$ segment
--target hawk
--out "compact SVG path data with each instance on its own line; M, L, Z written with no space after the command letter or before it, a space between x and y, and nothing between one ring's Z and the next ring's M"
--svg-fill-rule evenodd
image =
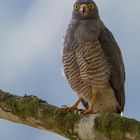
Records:
M69 107L76 110L78 105L81 101L85 107L84 114L93 113L97 112L102 114L115 112L120 114L123 111L125 102L125 93L124 89L125 75L125 70L122 55L119 47L110 31L104 24L101 20L99 14L97 6L94 1L90 0L77 0L75 4L73 9L72 18L68 27L64 41L63 53L62 58L62 62L65 75L72 89L76 92L78 96L78 100L74 104Z

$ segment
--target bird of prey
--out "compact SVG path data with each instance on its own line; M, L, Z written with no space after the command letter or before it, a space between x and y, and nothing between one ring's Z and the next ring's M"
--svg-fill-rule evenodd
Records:
M101 20L99 14L97 6L93 0L77 0L74 5L73 8L72 18L69 25L65 35L64 42L62 60L63 67L64 73L71 87L78 95L78 99L75 103L70 106L71 109L77 109L78 103L82 102L85 108L83 112L84 114L95 113L105 114L106 113L112 113L114 112L119 114L123 111L125 102L125 93L124 88L125 76L125 72L124 65L121 52L112 34L108 28L104 24Z

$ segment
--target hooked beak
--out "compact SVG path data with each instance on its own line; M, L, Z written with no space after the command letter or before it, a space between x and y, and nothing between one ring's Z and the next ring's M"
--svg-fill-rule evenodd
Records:
M82 6L81 4L79 10L82 15L86 16L89 10L88 6L86 4L82 4Z

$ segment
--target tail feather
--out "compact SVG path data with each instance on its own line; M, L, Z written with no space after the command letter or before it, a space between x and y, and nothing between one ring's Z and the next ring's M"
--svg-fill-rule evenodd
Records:
M125 93L124 86L121 86L119 90L115 91L115 95L120 107L119 113L123 112L125 103Z

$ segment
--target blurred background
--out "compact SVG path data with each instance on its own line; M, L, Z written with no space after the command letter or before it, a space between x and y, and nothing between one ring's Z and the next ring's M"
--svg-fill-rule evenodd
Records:
M46 100L50 103L60 107L61 105L66 104L71 105L76 99L76 95L70 88L62 73L61 62L61 56L63 37L65 34L66 28L71 18L72 8L75 0L62 0L58 1L46 0L0 0L0 89L17 95L32 94ZM138 0L129 1L127 0L119 0L115 1L109 0L96 0L100 13L102 19L106 25L112 32L116 39L122 51L126 69L126 102L124 116L134 118L140 121L140 113L139 109L140 103L139 101L140 97L139 89L140 85L139 81L140 77L140 34L140 7L139 9L140 1ZM14 123L0 119L0 140L12 140L16 139L25 140L65 140L65 138L52 133L40 130L23 125Z

